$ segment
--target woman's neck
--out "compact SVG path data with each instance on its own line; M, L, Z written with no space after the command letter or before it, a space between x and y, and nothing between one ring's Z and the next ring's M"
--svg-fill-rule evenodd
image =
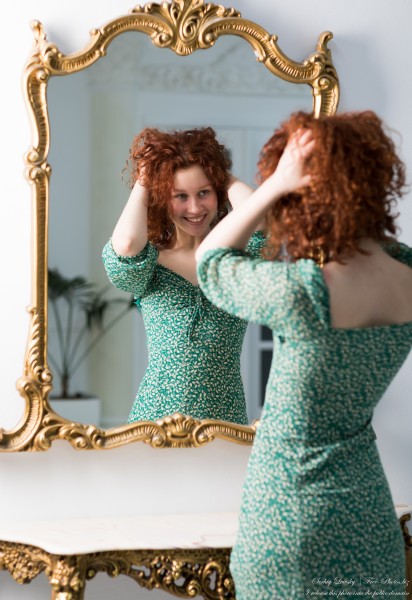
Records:
M189 252L196 251L196 250L205 238L207 234L202 236L192 236L178 229L177 228L176 233L174 240L166 249L169 250L180 250Z
M385 254L385 252L377 241L371 238L362 238L358 245L359 250L358 251L347 256L344 255L340 257L344 263L349 262L362 263L366 260L370 261L375 256L379 257Z

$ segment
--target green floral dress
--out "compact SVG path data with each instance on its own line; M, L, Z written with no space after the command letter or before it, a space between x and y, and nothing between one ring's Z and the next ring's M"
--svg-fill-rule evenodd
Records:
M412 323L356 329L335 329L331 327L328 290L321 271L312 259L290 263L252 259L240 251L224 248L207 252L198 268L199 285L211 301L231 314L269 327L273 330L274 352L263 413L252 450L243 492L238 538L231 555L231 570L235 583L237 600L298 600L323 597L348 598L394 596L405 597L405 560L403 539L377 449L371 421L374 408L412 348ZM412 267L412 250L400 243L384 247L394 257Z
M189 415L198 419L217 419L243 424L248 422L244 393L240 369L240 356L247 323L240 318L231 315L213 305L204 295L200 288L173 271L157 263L158 249L148 242L142 252L133 257L117 256L109 240L103 251L103 261L109 278L116 287L134 294L136 303L142 314L146 330L148 349L148 366L129 416L128 422L143 420L156 420L176 412ZM258 232L252 236L247 249L251 256L259 256L265 241L264 235Z

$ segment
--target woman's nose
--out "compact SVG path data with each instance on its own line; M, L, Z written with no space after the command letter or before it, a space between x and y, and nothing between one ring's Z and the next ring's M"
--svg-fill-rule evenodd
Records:
M189 200L189 210L192 214L196 214L200 212L202 209L201 200L195 197L191 197Z

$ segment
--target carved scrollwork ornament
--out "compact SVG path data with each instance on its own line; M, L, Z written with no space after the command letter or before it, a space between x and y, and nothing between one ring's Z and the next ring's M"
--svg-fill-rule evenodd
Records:
M105 572L113 577L122 574L132 578L141 586L148 590L159 589L181 598L193 598L197 596L212 600L230 600L235 598L233 581L230 575L229 568L230 549L200 549L198 550L176 550L170 551L148 550L108 552L97 553L86 557L87 562L86 575L87 579L93 578L97 572Z
M123 575L130 577L142 587L148 590L159 589L181 598L192 598L199 596L211 600L234 600L234 586L229 570L230 549L164 550L107 551L87 554L58 556L33 546L9 542L0 542L0 570L7 570L18 583L28 583L44 571L52 587L54 600L83 600L86 582L94 578L98 572L103 572L112 577Z
M198 447L220 438L242 444L252 444L256 426L247 427L213 420L200 421L179 415L173 415L155 423L139 422L107 430L85 424L73 423L59 416L51 409L48 400L52 385L51 376L47 361L47 277L48 257L47 236L51 168L48 162L50 138L47 98L47 87L50 77L70 75L88 67L105 55L111 42L124 32L137 31L149 35L156 46L173 50L177 55L188 55L197 50L210 48L223 35L236 35L249 43L259 61L276 76L292 83L310 85L313 97L313 111L316 116L333 114L337 109L339 97L339 83L328 46L333 34L325 32L320 35L315 52L302 62L293 61L280 51L276 35L271 35L258 24L242 18L237 10L197 0L175 0L171 2L153 3L135 6L128 14L121 16L90 32L90 39L85 48L76 53L65 55L53 43L49 42L41 22L33 21L34 45L24 71L24 91L33 128L32 146L26 154L26 177L32 188L34 212L32 306L29 310L31 321L23 376L16 385L26 402L25 415L15 429L8 431L0 430L0 451L47 450L55 439L66 439L75 449L106 449L141 440L155 448L176 447Z

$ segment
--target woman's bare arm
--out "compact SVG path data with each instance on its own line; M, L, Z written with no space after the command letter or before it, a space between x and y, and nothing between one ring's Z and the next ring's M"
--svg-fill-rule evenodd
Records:
M232 176L231 184L228 190L229 201L233 209L233 210L237 210L246 201L250 198L254 191L249 185L242 181ZM265 228L265 223L264 219L257 224L256 230L260 231Z
M130 195L127 203L116 225L112 235L112 245L115 252L121 256L133 256L142 251L146 244L148 239L147 234L147 190L137 180Z
M228 189L228 195L230 204L233 209L236 209L240 206L252 195L254 190L247 184L240 180L232 176L230 185Z

